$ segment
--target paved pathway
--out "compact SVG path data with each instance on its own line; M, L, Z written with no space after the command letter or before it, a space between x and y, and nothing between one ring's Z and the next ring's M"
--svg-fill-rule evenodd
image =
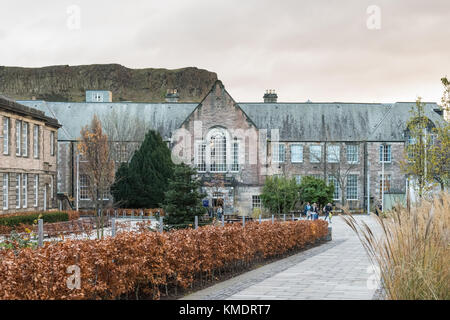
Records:
M266 265L246 273L184 297L183 299L199 300L248 299L285 300L292 299L296 300L319 299L372 299L376 290L371 286L366 285L372 273L367 272L371 264L357 236L345 223L340 217L335 216L332 223L334 240L281 260ZM370 216L359 216L357 220L362 220L373 226L375 222Z

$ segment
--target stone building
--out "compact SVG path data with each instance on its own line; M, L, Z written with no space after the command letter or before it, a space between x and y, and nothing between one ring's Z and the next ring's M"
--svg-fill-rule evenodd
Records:
M56 192L57 170L57 149L58 129L61 127L57 120L47 116L41 111L27 107L4 97L0 95L0 214L30 211L39 211L57 208Z
M406 178L400 167L408 137L406 125L414 102L385 104L377 103L315 103L311 102L295 103L280 103L275 90L266 91L263 102L248 103L235 101L228 93L221 81L217 81L200 103L178 103L178 94L173 90L167 93L166 103L106 102L92 102L78 103L66 102L22 101L28 106L39 109L56 118L64 127L59 130L58 147L58 191L73 197L80 193L80 207L90 207L84 191L87 182L81 171L77 180L76 164L76 141L83 126L89 124L94 114L101 117L115 110L138 116L160 133L173 152L174 158L191 164L197 168L208 196L209 205L215 205L218 200L223 198L225 213L237 212L249 215L253 208L262 206L259 196L266 177L273 175L283 175L294 178L300 183L302 177L309 175L318 177L335 184L334 202L348 204L352 209L362 211L366 208L368 199L373 203L379 202L381 197L381 175L384 168L385 193L406 194ZM426 115L435 125L442 121L437 103L427 103L425 109ZM130 140L128 152L132 153L139 143Z

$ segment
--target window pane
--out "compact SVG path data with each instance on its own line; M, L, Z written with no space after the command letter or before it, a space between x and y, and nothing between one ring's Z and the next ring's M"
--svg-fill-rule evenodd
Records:
M301 145L291 145L291 162L294 163L299 163L303 162L303 146Z
M346 190L347 196L347 200L357 200L358 198L358 176L356 175L348 175L347 178L347 186Z
M334 185L334 189L333 200L340 200L340 192L341 194L340 186L339 182L335 176L329 175L328 180L328 184L332 184Z
M317 146L310 146L310 162L313 163L319 163L321 160L321 155L322 147L319 145L315 145Z
M336 145L331 145L327 146L327 162L332 163L338 163L340 159L340 146Z
M358 145L349 144L351 145L347 145L347 162L350 163L358 163Z

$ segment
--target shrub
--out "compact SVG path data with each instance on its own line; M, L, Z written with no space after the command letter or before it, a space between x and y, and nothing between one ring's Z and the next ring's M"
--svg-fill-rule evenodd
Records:
M70 240L58 243L46 243L44 247L36 249L26 248L16 252L12 250L0 250L0 299L121 299L129 297L137 298L141 297L159 299L161 290L171 291L180 288L187 288L195 283L202 285L205 280L215 280L217 275L238 272L263 259L280 256L301 249L326 235L328 224L322 220L313 221L248 223L244 229L239 223L221 227L207 226L196 229L182 229L161 234L149 231L139 233L127 232L119 233L116 237L99 240ZM67 285L68 278L67 267L75 265L80 268L81 282L80 289L70 289Z
M36 212L31 213L17 214L5 216L0 216L0 225L2 226L13 227L18 226L21 224L32 225L37 218L41 215L45 223L49 223L63 221L69 221L69 214L66 212L60 212L46 212L42 213Z

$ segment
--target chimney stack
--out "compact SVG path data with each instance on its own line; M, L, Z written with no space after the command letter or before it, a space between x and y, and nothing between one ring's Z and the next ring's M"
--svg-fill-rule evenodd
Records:
M165 97L165 101L171 103L178 102L179 98L179 94L177 90L178 89L168 89Z
M264 103L277 103L277 99L278 97L275 91L276 90L266 90L266 91L263 97L264 99Z

